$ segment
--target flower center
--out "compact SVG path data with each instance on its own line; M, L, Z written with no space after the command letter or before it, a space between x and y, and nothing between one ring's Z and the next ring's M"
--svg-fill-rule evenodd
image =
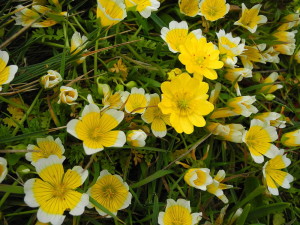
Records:
M60 198L60 199L64 199L66 195L67 189L65 185L66 184L60 184L54 187L53 188L53 197Z
M100 127L98 127L94 129L91 133L91 137L93 138L97 138L101 136L102 136L102 132Z
M188 101L185 99L181 99L177 101L177 107L182 110L184 110L188 108Z
M116 190L110 185L108 185L102 188L104 189L102 190L104 198L108 199L112 199L115 198L116 194Z
M4 169L3 165L0 165L0 176L1 176L4 170Z

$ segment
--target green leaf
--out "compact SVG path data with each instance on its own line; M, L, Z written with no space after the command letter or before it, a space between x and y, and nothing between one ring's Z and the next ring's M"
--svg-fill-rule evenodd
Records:
M24 194L24 188L21 186L16 186L10 185L0 184L0 192L12 193L17 194Z
M236 225L244 225L248 216L249 212L251 208L251 204L247 204L243 210L242 214L241 214L237 220Z
M260 186L258 187L253 191L249 194L240 202L234 207L235 210L242 207L244 205L252 200L259 195L260 195L265 191L265 187L264 186Z
M288 203L273 203L275 204L271 204L255 208L256 209L251 210L248 216L251 220L254 220L259 218L264 217L270 214L274 214L274 213L283 211L285 209L291 205Z
M136 188L144 185L153 181L154 180L155 180L168 174L170 174L174 172L171 170L160 170L158 171L146 178L132 185L131 184L131 188Z

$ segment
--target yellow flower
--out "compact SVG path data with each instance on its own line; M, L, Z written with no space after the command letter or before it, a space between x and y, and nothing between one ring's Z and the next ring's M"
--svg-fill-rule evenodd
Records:
M57 103L60 104L60 103L64 103L70 105L77 104L74 101L78 98L78 94L77 90L72 88L73 87L61 86L60 89L59 99Z
M5 158L1 157L0 158L0 183L2 183L2 182L5 178L8 172L7 166L7 162Z
M286 121L284 116L278 113L274 112L265 112L263 113L257 114L252 118L254 119L258 119L262 121L270 123L271 126L278 128L285 128L286 126Z
M300 129L290 132L286 133L284 133L281 138L281 143L286 146L289 147L295 147L300 146Z
M282 44L278 44L273 46L274 50L281 53L282 54L289 55L293 55L294 51L296 47L295 42L296 42L295 37L295 33L296 35L297 31L293 31L289 32L285 31L276 31L273 35L277 40L278 41L283 42Z
M169 24L169 28L165 27L164 26L161 30L161 37L168 45L170 51L174 53L180 52L179 46L183 44L188 38L194 37L197 39L203 37L201 29L198 29L188 33L188 25L186 21L177 22L172 20Z
M213 183L207 186L207 191L212 194L219 198L223 203L227 204L228 202L228 198L224 195L223 191L224 189L228 189L234 187L231 185L226 185L222 183L221 183L224 179L226 175L226 174L224 170L219 170L215 177L213 179Z
M168 77L168 80L172 80L174 78L178 75L182 74L182 70L178 68L174 68L176 69L172 69L171 71L167 73Z
M118 175L114 175L110 174L107 170L102 170L95 184L89 189L87 193L100 204L111 212L116 215L118 210L121 210L126 208L130 205L132 197L131 193L129 191L129 187L127 183L123 181L123 179ZM99 208L95 207L97 211L101 216L111 217L108 215L99 209ZM91 203L87 206L90 208L94 207Z
M124 118L124 113L120 111L113 109L106 110L105 112L101 112L97 105L93 104L90 104L85 106L82 112L80 119L74 119L70 121L67 125L67 132L79 139L83 141L83 146L86 154L89 155L102 151L106 147L122 147L126 141L126 137L123 131L113 130Z
M155 93L150 95L150 101L148 106L145 111L142 115L142 119L147 123L151 123L151 129L155 137L163 137L166 135L167 131L166 125L170 125L170 115L163 114L161 110L158 106L159 102L160 104L160 99L159 95Z
M234 84L234 89L235 87L238 96L241 96L241 94L238 82L242 81L243 78L247 78L252 77L252 70L248 68L234 68L230 69L227 69L226 71L226 75L225 73L224 78L230 81Z
M170 114L170 124L175 128L176 132L180 133L184 132L188 134L192 133L194 130L194 126L201 127L205 126L206 122L203 116L208 114L212 111L214 107L211 103L207 101L208 95L206 94L209 88L208 84L204 82L200 82L195 78L191 78L188 74L184 73L176 77L170 82L163 82L161 86L162 93L162 101L157 105L161 110L163 114Z
M85 52L86 50L83 51L83 48L84 50L87 43L87 39L88 40L86 36L82 35L78 32L76 30L72 36L71 40L71 44L70 51L72 55L75 55L82 51ZM84 56L75 62L77 62L79 64L83 62L86 57Z
M125 110L127 113L136 114L136 113L140 114L144 113L145 110L148 105L150 98L149 94L145 94L145 90L142 88L138 88L134 87L131 89L131 93L127 92L127 91L122 93L122 97L121 98L124 103L125 101Z
M269 94L274 92L279 89L283 88L283 85L279 84L271 84L264 86L260 89L259 88L258 93L260 93ZM274 72L270 74L267 78L263 80L262 84L274 83L278 78L278 73L276 72Z
M123 20L127 15L125 6L124 1L120 0L97 0L97 18L100 18L100 22L103 27L107 26L111 26L116 24Z
M31 163L36 163L39 159L46 158L47 158L52 155L55 155L59 157L57 158L63 158L63 155L65 151L64 147L59 137L54 140L52 136L48 136L45 138L37 138L37 146L35 145L30 144L27 146L27 150L32 150L36 152L27 152L25 156L27 160L33 162Z
M283 149L278 151L280 152L273 158L264 164L263 169L263 174L267 187L271 194L275 195L279 195L278 188L278 186L288 189L291 187L290 184L294 179L293 176L286 172L279 170L287 167L291 164L291 160L286 157L287 156L282 154L284 154L284 150Z
M267 17L262 15L258 15L259 13L259 11L262 5L260 4L258 4L254 6L250 9L247 8L243 2L242 5L242 15L240 19L234 23L234 25L238 25L243 27L250 31L251 33L255 33L257 29L257 25L260 24L266 23L267 21Z
M224 140L236 143L240 143L244 142L242 140L243 135L245 132L245 128L240 124L229 124L225 125L218 123L209 123L206 127L212 134L216 135L222 140Z
M80 166L76 166L71 170L70 168L64 173L63 163L64 159L59 159L56 155L52 155L46 159L39 159L35 165L36 170L41 179L35 178L27 180L24 185L25 198L24 200L27 205L31 207L39 207L37 214L37 219L41 222L46 223L50 222L53 224L58 225L62 224L65 218L64 211L69 209L71 215L76 216L80 215L84 212L84 208L88 205L89 201L88 195L76 191L75 189L82 185L88 176L88 170L83 170Z
M265 63L265 59L263 55L262 51L264 51L266 47L266 44L258 44L260 45L250 46L245 46L243 53L238 57L240 57L245 68L252 69L253 69L253 62L256 62Z
M61 75L57 72L53 70L48 70L46 75L42 76L40 80L41 83L44 88L47 89L52 88L62 81L62 79Z
M167 204L165 212L160 212L158 218L158 224L161 225L173 225L177 224L188 225L196 225L202 218L202 213L191 213L190 201L189 201L182 199L177 199L179 200L175 201L172 199L167 199Z
M213 180L209 173L210 173L210 169L206 168L191 168L193 169L188 169L188 170L184 176L184 179L187 184L191 186L204 191L207 190L207 186L213 183Z
M157 11L160 6L160 2L156 0L125 0L126 7L129 8L134 7L135 5L135 10L141 14L144 18L146 18L150 17L152 11Z
M219 19L224 17L229 11L230 5L227 3L226 5L226 0L202 0L200 3L200 15L204 16L206 20L213 21L215 21Z
M146 143L145 144L146 137L147 139L147 134L143 131L140 129L138 130L132 130L127 133L127 135L126 139L128 144L135 147L144 147Z
M271 126L266 122L256 119L252 119L251 122L250 129L244 133L243 140L243 141L248 147L251 155L253 159L256 163L262 163L264 160L263 154L264 155L269 158L271 158L275 157L278 153L278 148L274 145L270 143L278 139L278 134L277 136L276 128Z
M0 91L2 90L2 86L3 84L7 84L11 82L13 80L16 73L18 69L18 66L14 65L7 66L8 60L9 60L9 56L7 52L5 51L1 51L0 49Z
M200 0L180 0L178 1L180 12L183 14L187 16L194 17L199 14L200 9L199 6Z
M299 13L293 13L295 14L290 14L282 18L280 22L282 23L278 29L276 30L280 30L283 31L288 30L299 25L300 23Z
M119 109L122 107L123 103L123 101L121 99L122 96L120 91L116 92L113 95L109 85L105 84L102 87L103 94L102 103L104 106L104 108Z
M110 72L114 72L118 74L121 74L121 77L124 82L127 78L128 72L128 67L127 69L125 62L124 64L121 58L117 61L118 62L114 64L112 68L109 69Z
M223 67L224 63L219 60L219 50L216 50L214 45L210 42L208 44L206 38L203 37L199 39L195 37L190 37L181 45L179 47L181 53L179 56L179 60L186 66L186 70L191 73L202 75L209 79L217 79L217 74L215 69L219 69Z
M13 105L9 104L7 108L7 110L11 115L11 117L4 118L3 121L3 122L9 126L17 127L19 122L21 121L24 115L24 110ZM14 102L21 105L24 105L20 98L10 98L10 101Z
M221 91L221 84L217 82L215 85L215 87L211 92L210 96L209 101L210 102L213 104L216 104L217 101Z
M221 57L221 59L227 67L233 68L237 62L237 60L238 60L236 56L241 55L244 50L245 45L245 41L243 38L241 44L241 37L235 37L234 39L231 33L226 34L224 30L220 30L217 34L219 43L219 49Z

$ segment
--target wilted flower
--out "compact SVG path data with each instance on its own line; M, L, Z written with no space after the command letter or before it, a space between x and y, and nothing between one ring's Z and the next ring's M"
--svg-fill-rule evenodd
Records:
M293 55L294 51L296 47L295 42L296 42L295 37L296 32L297 34L297 30L289 32L285 31L277 31L272 35L278 40L276 41L284 42L281 44L277 44L273 46L274 50L281 53L282 54L289 55Z
M102 101L103 106L104 104L104 108L119 109L121 108L124 103L123 104L122 98L121 100L122 95L120 91L116 92L113 94L111 89L109 85L105 84L103 84L102 89L103 96Z
M18 69L18 66L14 65L7 66L8 60L9 60L9 56L7 52L5 51L1 51L0 49L0 91L2 90L2 86L3 84L7 84L11 82L13 80L16 73Z
M192 169L188 169L188 170L184 176L184 179L187 184L195 188L205 191L207 188L207 186L213 183L213 180L209 173L210 173L210 169L206 168L190 168Z
M270 47L262 53L262 55L264 59L265 62L278 63L280 62L279 54L281 54L277 51L273 49L275 48L272 47Z
M145 94L145 90L142 88L138 88L134 87L131 89L131 93L127 92L127 91L122 93L122 97L121 98L124 103L125 101L125 110L127 113L136 114L136 113L140 114L144 113L150 99L150 98L149 94Z
M193 17L199 14L200 8L199 9L199 4L201 0L180 0L178 1L180 12L183 14L187 16Z
M200 3L200 15L204 16L206 20L213 21L215 21L219 19L224 17L229 11L230 5L227 3L226 5L226 0L202 0Z
M279 89L283 88L283 85L279 84L271 84L263 86L259 91L258 89L258 93L260 93L269 94L274 92ZM263 80L262 84L274 83L278 78L279 76L277 72L274 72L270 74L267 78Z
M290 132L286 133L284 133L281 138L281 143L286 146L289 147L295 147L300 146L300 129Z
M260 113L255 115L253 118L255 119L259 119L259 120L267 122L272 126L279 128L285 128L286 126L286 121L283 115L280 114L275 112L263 112L265 113Z
M144 147L146 143L145 144L146 137L147 139L147 134L143 131L140 129L138 130L132 130L127 133L127 135L126 139L128 144L135 147Z
M123 20L127 15L126 10L126 8L123 0L97 0L97 18L100 18L100 22L103 27L107 26L111 26L116 24Z
M225 125L218 123L209 123L206 127L212 134L217 135L220 139L237 143L241 143L243 142L242 139L243 135L245 132L245 128L240 124L229 124Z
M45 75L41 77L40 81L42 85L45 89L49 89L52 88L62 81L62 79L61 75L57 72L53 70L48 70L46 75Z
M283 23L280 26L277 30L284 31L288 30L299 25L300 23L299 13L294 13L287 15L281 19L280 23Z
M7 165L7 160L5 158L1 157L0 158L0 183L2 183L2 182L5 178L8 172Z
M60 103L64 103L70 105L77 104L74 101L78 98L78 94L77 90L71 87L63 86L61 86L60 89L59 99L57 103L60 104Z
M258 44L260 45L250 46L245 46L243 53L239 56L241 59L242 63L245 68L253 69L253 62L265 63L266 62L264 57L263 54L264 49L265 51L266 45L267 44Z

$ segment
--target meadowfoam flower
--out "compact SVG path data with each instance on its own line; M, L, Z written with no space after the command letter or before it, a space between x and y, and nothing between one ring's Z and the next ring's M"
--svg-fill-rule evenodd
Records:
M183 132L189 134L194 131L194 126L201 127L205 126L206 122L203 116L208 114L212 111L214 107L211 103L207 101L208 97L207 92L209 87L207 83L203 82L199 82L198 78L192 78L187 74L182 74L169 81L163 82L161 86L162 93L162 101L158 105L158 106L164 114L170 114L170 124L175 128L176 132L181 133Z
M164 26L161 30L161 37L168 45L170 51L174 53L180 52L179 46L183 44L188 38L194 37L198 39L202 37L202 30L200 29L195 30L189 33L188 32L188 25L186 21L180 21L182 22L171 21L169 24L169 28L165 27Z
M101 112L98 106L94 104L90 104L85 106L83 110L80 118L71 120L67 125L67 132L79 139L83 141L83 146L86 154L89 155L102 151L106 147L122 147L126 141L126 137L123 131L116 130L112 130L122 121L124 117L124 113L115 109L111 109Z
M279 63L280 61L279 54L281 54L277 51L275 51L273 47L270 47L262 53L262 55L264 59L265 62L275 63Z
M247 145L251 155L253 159L256 163L262 163L264 160L263 154L264 155L269 158L271 158L275 157L278 153L278 148L274 145L270 142L272 142L278 139L278 134L277 136L276 128L271 126L266 122L257 119L253 119L252 121L251 119L250 129L244 133L243 140L243 142Z
M75 166L72 170L68 169L65 173L62 165L64 158L59 159L56 155L52 155L48 158L38 160L35 165L37 172L41 179L35 178L27 180L24 185L25 198L24 200L27 205L31 207L39 207L37 214L37 219L44 223L50 222L54 225L58 225L62 224L65 218L64 211L69 210L71 215L76 216L83 214L85 206L87 206L89 202L88 195L76 191L75 189L82 185L88 176L88 170L84 170L79 166Z
M212 194L219 198L222 202L226 204L228 203L228 199L224 194L223 190L226 189L232 188L233 187L232 185L228 185L221 183L224 179L226 175L225 171L223 170L219 170L215 177L213 179L213 183L207 186L207 191Z
M232 35L233 34L229 33L226 34L224 30L220 30L217 34L218 39L219 43L219 49L221 57L221 60L225 63L223 64L227 67L233 68L237 62L237 60L238 60L236 56L240 55L244 51L245 43L245 42L242 38L242 43L240 37L235 37L234 39Z
M296 42L295 35L297 32L297 30L289 32L285 31L278 31L273 34L273 35L277 40L278 41L283 42L282 44L278 44L273 46L274 50L281 53L282 54L289 55L293 55L294 51L296 47Z
M147 123L151 123L151 129L155 137L163 137L167 134L167 129L166 125L170 125L170 115L168 114L163 114L161 110L158 106L159 102L160 104L160 99L159 95L155 93L150 95L150 101L148 106L145 111L142 115L142 119Z
M86 46L88 40L86 36L82 35L78 32L76 30L72 36L71 40L71 44L70 51L72 55L75 55L82 51L83 52L87 51L85 50L84 50ZM82 63L85 59L87 57L83 56L78 60L76 61L78 64Z
M266 112L257 114L252 118L257 119L268 123L272 126L278 128L285 128L286 126L286 121L283 115L280 114L275 112Z
M210 173L210 169L206 168L190 168L192 169L188 169L188 170L184 176L184 179L187 184L193 187L204 191L207 190L207 186L213 183L213 180L209 173Z
M225 73L224 78L230 81L234 84L234 87L238 96L240 96L242 95L240 90L238 82L242 81L244 79L242 78L247 78L252 77L252 70L248 68L233 68L231 69L227 69L226 71L226 75Z
M2 86L3 84L7 84L11 82L13 80L16 73L18 69L18 66L14 65L7 66L8 60L9 60L9 56L7 52L5 51L1 51L0 49L0 91L2 90Z
M227 3L226 5L226 0L202 0L200 3L200 15L204 16L206 20L213 21L215 21L219 19L224 17L229 11L230 5Z
M300 17L299 19L300 14L298 13L294 13L290 14L282 18L280 22L282 23L278 29L277 30L285 31L297 26L300 24Z
M97 18L100 18L100 22L103 27L115 25L121 21L127 16L126 9L125 5L123 0L97 0Z
M147 18L151 16L152 11L157 11L160 6L160 2L156 0L125 0L125 1L127 8L134 7L135 5L135 10L140 13L142 17Z
M183 14L190 17L194 17L199 14L200 9L199 6L200 0L180 0L178 1L180 12Z
M144 113L150 99L150 98L149 94L145 94L145 90L142 88L138 88L134 87L131 89L131 93L127 92L127 91L122 93L122 97L121 98L124 103L125 101L125 110L127 113L136 114L136 113L140 114Z
M267 17L262 15L258 15L259 13L259 11L262 5L260 4L258 4L254 6L250 9L247 8L243 2L242 4L242 15L240 19L234 23L234 25L238 25L243 27L250 31L251 33L255 33L257 29L258 24L262 24L267 22Z
M76 102L74 102L78 97L78 91L75 89L71 87L63 86L61 86L60 89L59 99L57 103L60 104L60 103L64 103L70 105L76 104Z
M206 38L203 37L199 39L195 37L188 38L181 46L180 44L179 48L181 53L179 57L180 62L186 66L187 72L196 74L201 76L205 76L207 78L213 80L218 78L217 73L214 69L219 69L223 67L224 63L219 60L219 50L215 49L215 47L210 41L208 44Z
M146 143L145 144L146 137L147 139L147 134L143 131L140 129L138 130L132 130L127 133L127 135L126 139L128 144L135 147L144 147Z
M45 89L49 89L54 87L63 80L62 79L62 78L60 74L56 71L52 70L48 70L46 75L42 76L40 80L41 84Z
M179 200L175 201L172 199L167 199L167 205L165 211L166 212L160 212L158 218L158 224L161 225L173 225L177 224L190 225L196 225L202 218L202 213L191 213L190 201L189 201L182 199L177 199Z
M228 141L236 143L242 143L242 137L246 130L245 129L241 124L229 124L225 125L218 123L209 123L206 127L212 134L217 135L219 139Z
M294 180L293 176L286 172L279 170L287 167L291 164L291 160L287 158L284 154L284 150L282 149L283 150L279 150L278 154L273 158L264 164L263 169L263 175L268 189L272 195L279 195L278 188L280 186L287 189L291 188L290 183Z
M233 116L241 115L245 117L249 117L251 114L255 114L259 111L258 110L255 106L251 105L256 101L255 96L239 96L241 97L236 97L228 100L227 105L227 107L221 108L216 109L210 117L210 118L214 119L219 118L223 118Z
M258 94L259 93L269 94L274 92L279 89L283 88L283 85L279 84L272 84L264 86L262 88L258 90ZM274 72L270 74L267 78L263 80L262 84L274 83L278 78L279 76L277 72Z
M5 178L8 172L7 165L7 160L5 158L1 157L0 158L0 183L2 183L2 182Z
M286 146L289 147L295 147L300 146L300 129L290 132L286 133L284 133L281 138L281 143Z
M40 159L44 158L48 158L49 156L54 155L58 156L58 158L62 158L65 151L64 147L59 137L54 140L53 136L48 136L45 138L37 138L36 143L37 141L37 146L35 145L30 144L27 146L27 150L32 150L35 152L27 152L25 156L27 160L33 163L35 163Z
M239 56L241 59L242 63L245 68L253 69L253 62L266 63L265 59L263 55L263 51L265 50L266 46L266 44L258 44L260 45L250 46L245 46L243 53Z
M121 210L126 208L130 205L132 197L131 193L129 191L129 187L127 183L123 181L123 179L118 175L114 175L110 174L107 170L102 170L95 184L91 187L89 189L87 193L95 200L116 216L118 210ZM102 216L111 217L91 203L87 206L90 208L95 207L97 212Z
M104 108L119 109L121 108L124 103L123 102L121 98L122 97L122 93L120 91L116 92L113 94L111 89L109 85L105 84L102 87L103 96L102 101L103 106L104 104Z

